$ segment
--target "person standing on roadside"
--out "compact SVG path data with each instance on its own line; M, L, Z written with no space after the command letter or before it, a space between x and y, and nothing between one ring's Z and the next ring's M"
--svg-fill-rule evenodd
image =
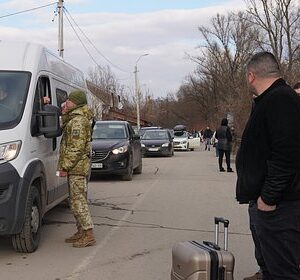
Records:
M236 160L237 173L236 198L240 204L253 203L253 208L249 213L251 222L254 226L257 237L257 244L255 248L263 259L261 268L264 280L280 280L284 279L295 280L300 280L300 225L299 221L300 205L300 130L295 128L295 124L300 124L300 99L281 77L279 66L273 54L266 52L261 52L254 55L247 65L247 80L250 91L255 94L255 106L244 130L241 143ZM258 279L253 277L244 279Z
M217 146L218 146L219 156L219 161L218 159L219 164L219 168L220 172L224 172L225 170L222 165L223 165L223 158L225 153L225 155L227 168L227 172L233 172L232 168L230 166L230 158L231 148L232 136L230 128L228 126L228 121L225 117L221 122L221 126L217 129L215 137L218 141Z
M73 243L73 246L79 248L95 245L96 241L93 234L93 223L87 201L87 177L90 167L91 133L92 135L91 122L93 115L87 105L87 101L85 93L81 91L72 91L68 97L67 101L62 109L63 113L63 134L61 142L58 166L58 175L62 177L68 176L70 207L76 221L77 231L75 234L65 240L66 243Z
M204 131L203 136L205 144L205 150L211 151L210 150L211 140L213 133L214 132L210 129L209 125Z

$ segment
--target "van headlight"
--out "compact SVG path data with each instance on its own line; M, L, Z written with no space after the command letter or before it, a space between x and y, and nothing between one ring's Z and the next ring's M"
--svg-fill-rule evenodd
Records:
M128 145L127 145L120 147L113 150L112 151L113 155L114 153L115 155L124 153L128 151Z
M169 145L169 143L166 143L162 144L162 147L168 147Z
M21 146L21 141L14 141L16 142L12 142L1 144L0 145L0 160L9 161L13 160L14 159L18 156Z

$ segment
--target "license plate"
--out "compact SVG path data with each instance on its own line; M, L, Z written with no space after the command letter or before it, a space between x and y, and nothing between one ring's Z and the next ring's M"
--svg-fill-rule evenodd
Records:
M155 152L153 151L158 151L160 149L158 148L150 148L147 150L151 151Z
M100 168L98 169L103 168L103 163L92 163L91 167L94 168Z

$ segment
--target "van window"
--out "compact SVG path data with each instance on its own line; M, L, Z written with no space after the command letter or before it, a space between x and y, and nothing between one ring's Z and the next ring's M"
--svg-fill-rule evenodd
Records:
M68 96L66 91L62 90L57 88L56 90L57 104L58 107L61 108L61 105L66 101Z
M12 128L17 125L20 121L22 117L25 106L26 101L31 77L31 73L27 72L4 71L0 71L0 130Z
M37 83L37 84L35 92L35 96L33 106L32 116L31 125L31 135L33 136L37 136L41 135L38 128L38 123L37 112L41 110L43 110L44 103L43 102L43 97L50 97L50 101L51 100L51 96L50 83L49 79L50 78L42 76L44 77L40 77Z

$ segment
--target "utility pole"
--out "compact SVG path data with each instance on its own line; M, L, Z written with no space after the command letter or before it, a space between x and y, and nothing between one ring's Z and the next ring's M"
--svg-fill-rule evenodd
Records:
M134 68L135 80L135 89L136 101L137 119L137 128L139 131L140 127L140 89L138 79L138 71L137 64L140 59L144 56L150 55L148 54L142 54L137 60Z
M64 0L59 0L57 4L57 11L59 19L58 36L58 49L59 55L62 59L63 57L64 50L63 33L63 16Z
M136 64L134 68L135 80L135 88L136 102L137 118L137 128L139 131L140 127L140 110L139 106L140 100L139 88L137 72L138 72L137 70L137 66Z

